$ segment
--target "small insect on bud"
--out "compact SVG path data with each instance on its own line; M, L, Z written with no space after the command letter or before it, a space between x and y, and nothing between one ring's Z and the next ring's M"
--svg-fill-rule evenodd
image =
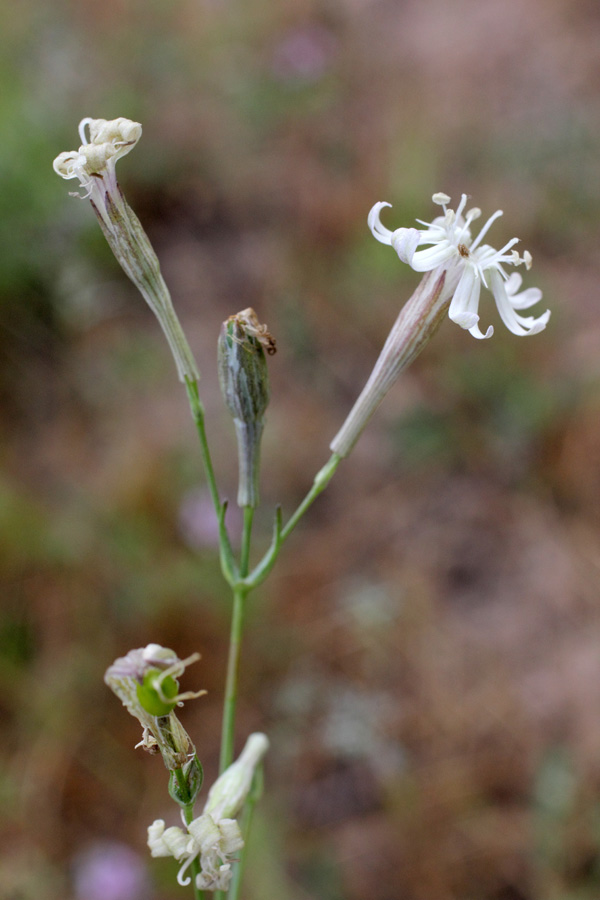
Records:
M264 416L269 400L268 369L264 350L270 355L276 352L275 342L265 326L260 324L253 309L248 308L230 317L223 323L218 344L218 362L221 390L226 404L234 420L238 445L239 474L238 503L240 507L256 507L259 501L258 478L260 455L260 443L264 426Z

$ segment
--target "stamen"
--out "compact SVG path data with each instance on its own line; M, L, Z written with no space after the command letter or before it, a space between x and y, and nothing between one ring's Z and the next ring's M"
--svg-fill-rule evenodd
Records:
M468 198L467 194L462 194L460 203L457 209L455 214L457 220L461 216L464 209L466 205Z
M191 877L189 876L186 878L183 877L186 870L191 864L197 856L197 853L193 853L195 854L189 856L187 860L184 862L179 871L177 877L177 882L182 886L188 886L191 882Z
M471 248L473 251L480 242L491 226L496 219L503 215L503 210L498 210L489 218L481 230L479 234L473 243Z

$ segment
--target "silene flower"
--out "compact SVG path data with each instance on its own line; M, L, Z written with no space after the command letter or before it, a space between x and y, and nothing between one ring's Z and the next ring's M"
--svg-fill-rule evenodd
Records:
M175 706L182 706L184 701L202 696L206 691L180 693L178 680L184 672L186 667L200 658L198 652L181 661L172 650L156 644L150 644L145 647L132 650L124 657L118 658L107 670L104 677L105 682L121 701L131 715L138 719L143 729L142 739L138 745L150 752L160 752L167 768L171 771L182 768L195 757L195 750L189 737L174 712Z
M79 123L79 135L81 142L79 149L60 153L53 162L54 171L65 180L78 179L82 193L72 192L72 196L90 200L108 244L120 265L138 289L158 319L172 352L181 381L195 381L200 377L193 355L175 312L167 286L162 276L157 256L138 218L127 202L116 179L116 162L134 148L142 135L142 124L122 117L112 120L87 118Z
M369 214L368 223L373 235L377 240L394 248L401 260L419 272L427 272L441 267L447 271L446 289L452 283L452 296L448 312L450 319L479 339L490 338L494 329L490 325L484 334L479 327L479 299L482 285L493 294L500 315L507 328L516 335L531 335L544 330L550 317L549 309L537 317L520 314L541 301L542 293L537 287L521 291L522 277L518 272L507 273L506 266L520 266L531 267L532 257L526 250L521 257L513 248L518 242L518 238L512 238L499 251L482 242L494 221L503 214L499 209L488 219L475 238L472 234L471 225L482 213L476 208L465 211L468 198L464 193L456 211L448 207L450 197L442 193L433 194L433 202L443 208L443 214L428 222L417 220L423 228L401 228L391 231L380 220L381 209L391 204L383 202L375 203Z
M199 890L226 891L232 878L232 869L233 855L243 848L244 841L237 822L231 818L217 821L209 814L204 813L189 824L185 830L177 826L166 827L163 819L156 820L148 829L148 846L153 857L174 857L181 865L177 878L178 883L183 886L190 884L191 876L188 872L195 860L198 860L200 870L195 877L196 886Z
M61 152L54 161L53 166L56 173L65 179L78 179L85 193L72 192L72 196L89 199L110 228L110 222L107 209L108 202L122 205L123 199L117 184L115 167L117 160L128 154L140 140L142 133L141 124L122 117L114 120L94 119L87 117L79 123L79 135L81 142L80 150Z
M260 732L250 735L242 752L236 761L224 771L211 788L202 814L188 824L184 830L178 826L165 827L165 820L159 819L148 827L148 846L153 857L174 857L181 865L178 875L178 883L184 886L191 882L192 876L188 872L193 869L193 863L198 862L197 871L194 877L198 890L227 891L232 877L232 864L235 860L234 854L243 848L244 840L236 819L242 810L251 788L255 773L269 745L267 737Z
M521 257L513 247L519 240L513 237L499 251L482 242L492 224L503 213L499 210L489 218L476 237L472 236L471 225L482 214L477 207L465 212L467 196L463 195L456 211L447 207L451 199L444 193L433 194L433 202L442 207L443 214L429 223L418 220L422 228L401 228L391 231L380 220L381 209L391 204L383 202L375 203L368 216L368 225L375 238L382 243L393 247L401 260L423 275L421 282L399 313L368 380L342 426L330 444L331 451L341 458L347 457L373 414L402 371L412 362L432 338L445 315L479 339L489 338L493 333L492 325L483 333L479 326L479 303L482 285L492 292L502 320L515 335L530 335L542 331L550 318L550 310L537 317L520 314L540 301L542 293L537 287L521 290L522 278L518 272L507 273L506 266L531 266L531 256L526 250Z

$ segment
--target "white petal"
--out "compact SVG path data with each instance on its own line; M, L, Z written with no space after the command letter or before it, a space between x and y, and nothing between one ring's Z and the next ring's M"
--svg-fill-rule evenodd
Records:
M519 290L522 284L523 279L521 274L515 271L510 274L505 281L505 287L508 295L511 296L515 295Z
M497 270L493 269L490 272L491 289L494 296L499 313L506 327L513 333L520 336L538 333L544 329L550 317L550 310L546 311L543 315L537 318L533 317L525 317L518 314L512 304L512 298L508 296L505 283Z
M387 245L391 245L393 233L381 223L380 218L381 209L385 207L391 207L391 204L386 202L377 202L370 211L368 217L368 225L374 237L379 241Z
M485 334L480 330L478 324L473 327L468 329L470 334L477 339L490 339L494 332L493 326L489 326Z
M390 243L396 251L401 261L412 266L414 256L421 239L421 234L417 229L411 228L399 228L394 232Z
M541 300L543 295L541 289L533 287L525 290L517 294L512 295L506 290L509 297L509 301L513 309L527 309L536 304Z
M410 263L413 270L420 272L430 271L448 262L456 257L458 253L455 247L445 240L430 247L415 252ZM423 235L420 243L426 242Z
M479 321L478 310L480 291L480 280L473 267L465 265L449 308L449 318L461 327L469 330L475 327Z

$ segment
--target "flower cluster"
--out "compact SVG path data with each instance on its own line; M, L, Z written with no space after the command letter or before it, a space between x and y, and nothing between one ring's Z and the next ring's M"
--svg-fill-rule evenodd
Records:
M196 887L200 890L227 890L232 876L232 855L243 848L244 841L236 818L240 813L249 794L256 771L270 743L264 734L256 733L249 736L243 751L235 762L224 771L211 788L202 814L187 825L186 830L176 826L166 827L163 819L156 820L148 829L148 845L153 857L173 857L182 864L178 876L179 885L188 885L192 878L187 873L197 859L200 871L195 876Z
M232 855L244 847L244 842L238 825L235 819L224 819L217 821L209 814L203 814L188 825L186 831L176 825L166 828L163 819L156 820L148 829L148 845L153 857L173 857L182 864L177 877L178 883L183 886L190 884L192 878L187 873L193 862L199 860L200 870L195 879L198 890L227 891L232 875Z
M429 222L418 221L424 228L401 228L391 231L380 222L381 209L391 204L383 202L376 203L369 213L368 224L375 238L382 243L392 246L401 260L411 266L415 271L426 272L442 268L447 272L446 290L452 285L452 297L448 313L451 319L478 339L489 338L494 333L491 325L484 334L479 327L479 299L482 285L492 292L500 315L507 328L516 335L532 335L544 329L550 317L548 310L538 317L521 315L520 310L529 309L541 300L542 292L535 287L520 291L522 280L520 273L506 274L505 265L518 266L522 264L529 270L532 260L531 256L526 250L521 257L513 248L519 238L512 238L499 250L481 242L493 223L503 212L496 211L487 221L476 237L472 236L471 225L482 213L477 207L465 212L468 197L464 193L456 211L447 207L451 198L441 192L433 195L433 202L442 207L444 213Z

